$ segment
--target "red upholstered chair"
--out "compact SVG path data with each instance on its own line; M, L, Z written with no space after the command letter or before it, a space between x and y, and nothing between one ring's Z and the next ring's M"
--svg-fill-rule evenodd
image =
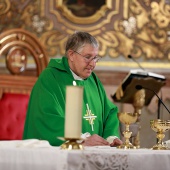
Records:
M29 97L29 95L24 94L20 94L4 93L2 98L0 101L0 140L7 140L22 139L22 135L24 126L25 119L27 108Z
M21 140L22 138L25 119L28 104L30 93L34 84L42 70L46 67L48 63L48 59L43 47L35 36L29 32L25 30L21 29L11 29L0 34L0 58L5 60L3 67L0 67L0 140ZM32 59L34 65L30 69L29 66L28 58Z

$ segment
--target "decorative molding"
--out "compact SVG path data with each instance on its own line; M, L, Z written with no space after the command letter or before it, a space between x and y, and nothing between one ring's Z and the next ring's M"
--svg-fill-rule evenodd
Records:
M39 0L33 1L29 0L20 2L19 0L12 1L4 0L3 5L3 9L0 14L0 30L1 32L9 28L21 27L35 34L40 40L44 46L50 58L56 57L60 57L65 54L65 45L68 36L76 30L80 30L89 32L97 38L100 44L100 50L99 55L103 56L102 66L107 68L108 62L119 64L119 70L129 66L129 62L126 63L127 59L127 55L131 54L135 58L143 63L149 62L148 67L158 64L161 67L167 64L170 59L170 11L169 13L170 4L164 2L166 0L147 0L143 1L129 0L107 0L100 10L89 17L78 17L72 14L65 4L63 0Z
M10 0L3 0L5 1L1 1L0 4L0 15L2 15L6 13L10 10L11 6Z

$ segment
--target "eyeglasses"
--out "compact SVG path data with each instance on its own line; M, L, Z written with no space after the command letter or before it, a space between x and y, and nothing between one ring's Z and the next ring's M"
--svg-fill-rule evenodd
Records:
M96 56L92 58L92 57L88 55L86 56L84 56L76 51L73 50L73 51L83 57L86 63L90 63L92 60L96 63L102 58L100 56Z

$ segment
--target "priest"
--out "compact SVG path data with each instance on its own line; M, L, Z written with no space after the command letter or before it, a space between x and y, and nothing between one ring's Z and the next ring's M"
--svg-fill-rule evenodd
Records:
M85 146L108 145L113 146L121 145L123 143L119 138L119 121L117 116L118 110L117 106L110 101L107 96L104 87L99 79L93 71L97 62L102 58L98 56L99 44L93 36L86 32L77 31L69 37L65 49L65 56L57 59L51 59L46 69L42 72L32 90L28 107L24 130L23 139L40 139L49 141L50 144L54 146L59 146L64 142L58 139L58 137L64 137L65 112L66 96L66 86L76 85L77 86L82 86L84 90L83 95L83 102L82 117L82 144ZM74 94L71 99L74 100Z

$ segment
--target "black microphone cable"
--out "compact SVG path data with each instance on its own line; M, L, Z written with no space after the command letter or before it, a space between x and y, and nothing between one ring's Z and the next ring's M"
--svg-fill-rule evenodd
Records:
M157 97L159 100L163 105L169 113L170 115L170 112L168 108L166 106L161 99L154 90L150 89L151 88L144 87L140 85L136 85L136 89L138 90L145 89L152 91Z
M158 114L157 118L160 119L160 113L161 105L161 101L159 99L158 101ZM162 100L162 91L160 89L160 99Z

